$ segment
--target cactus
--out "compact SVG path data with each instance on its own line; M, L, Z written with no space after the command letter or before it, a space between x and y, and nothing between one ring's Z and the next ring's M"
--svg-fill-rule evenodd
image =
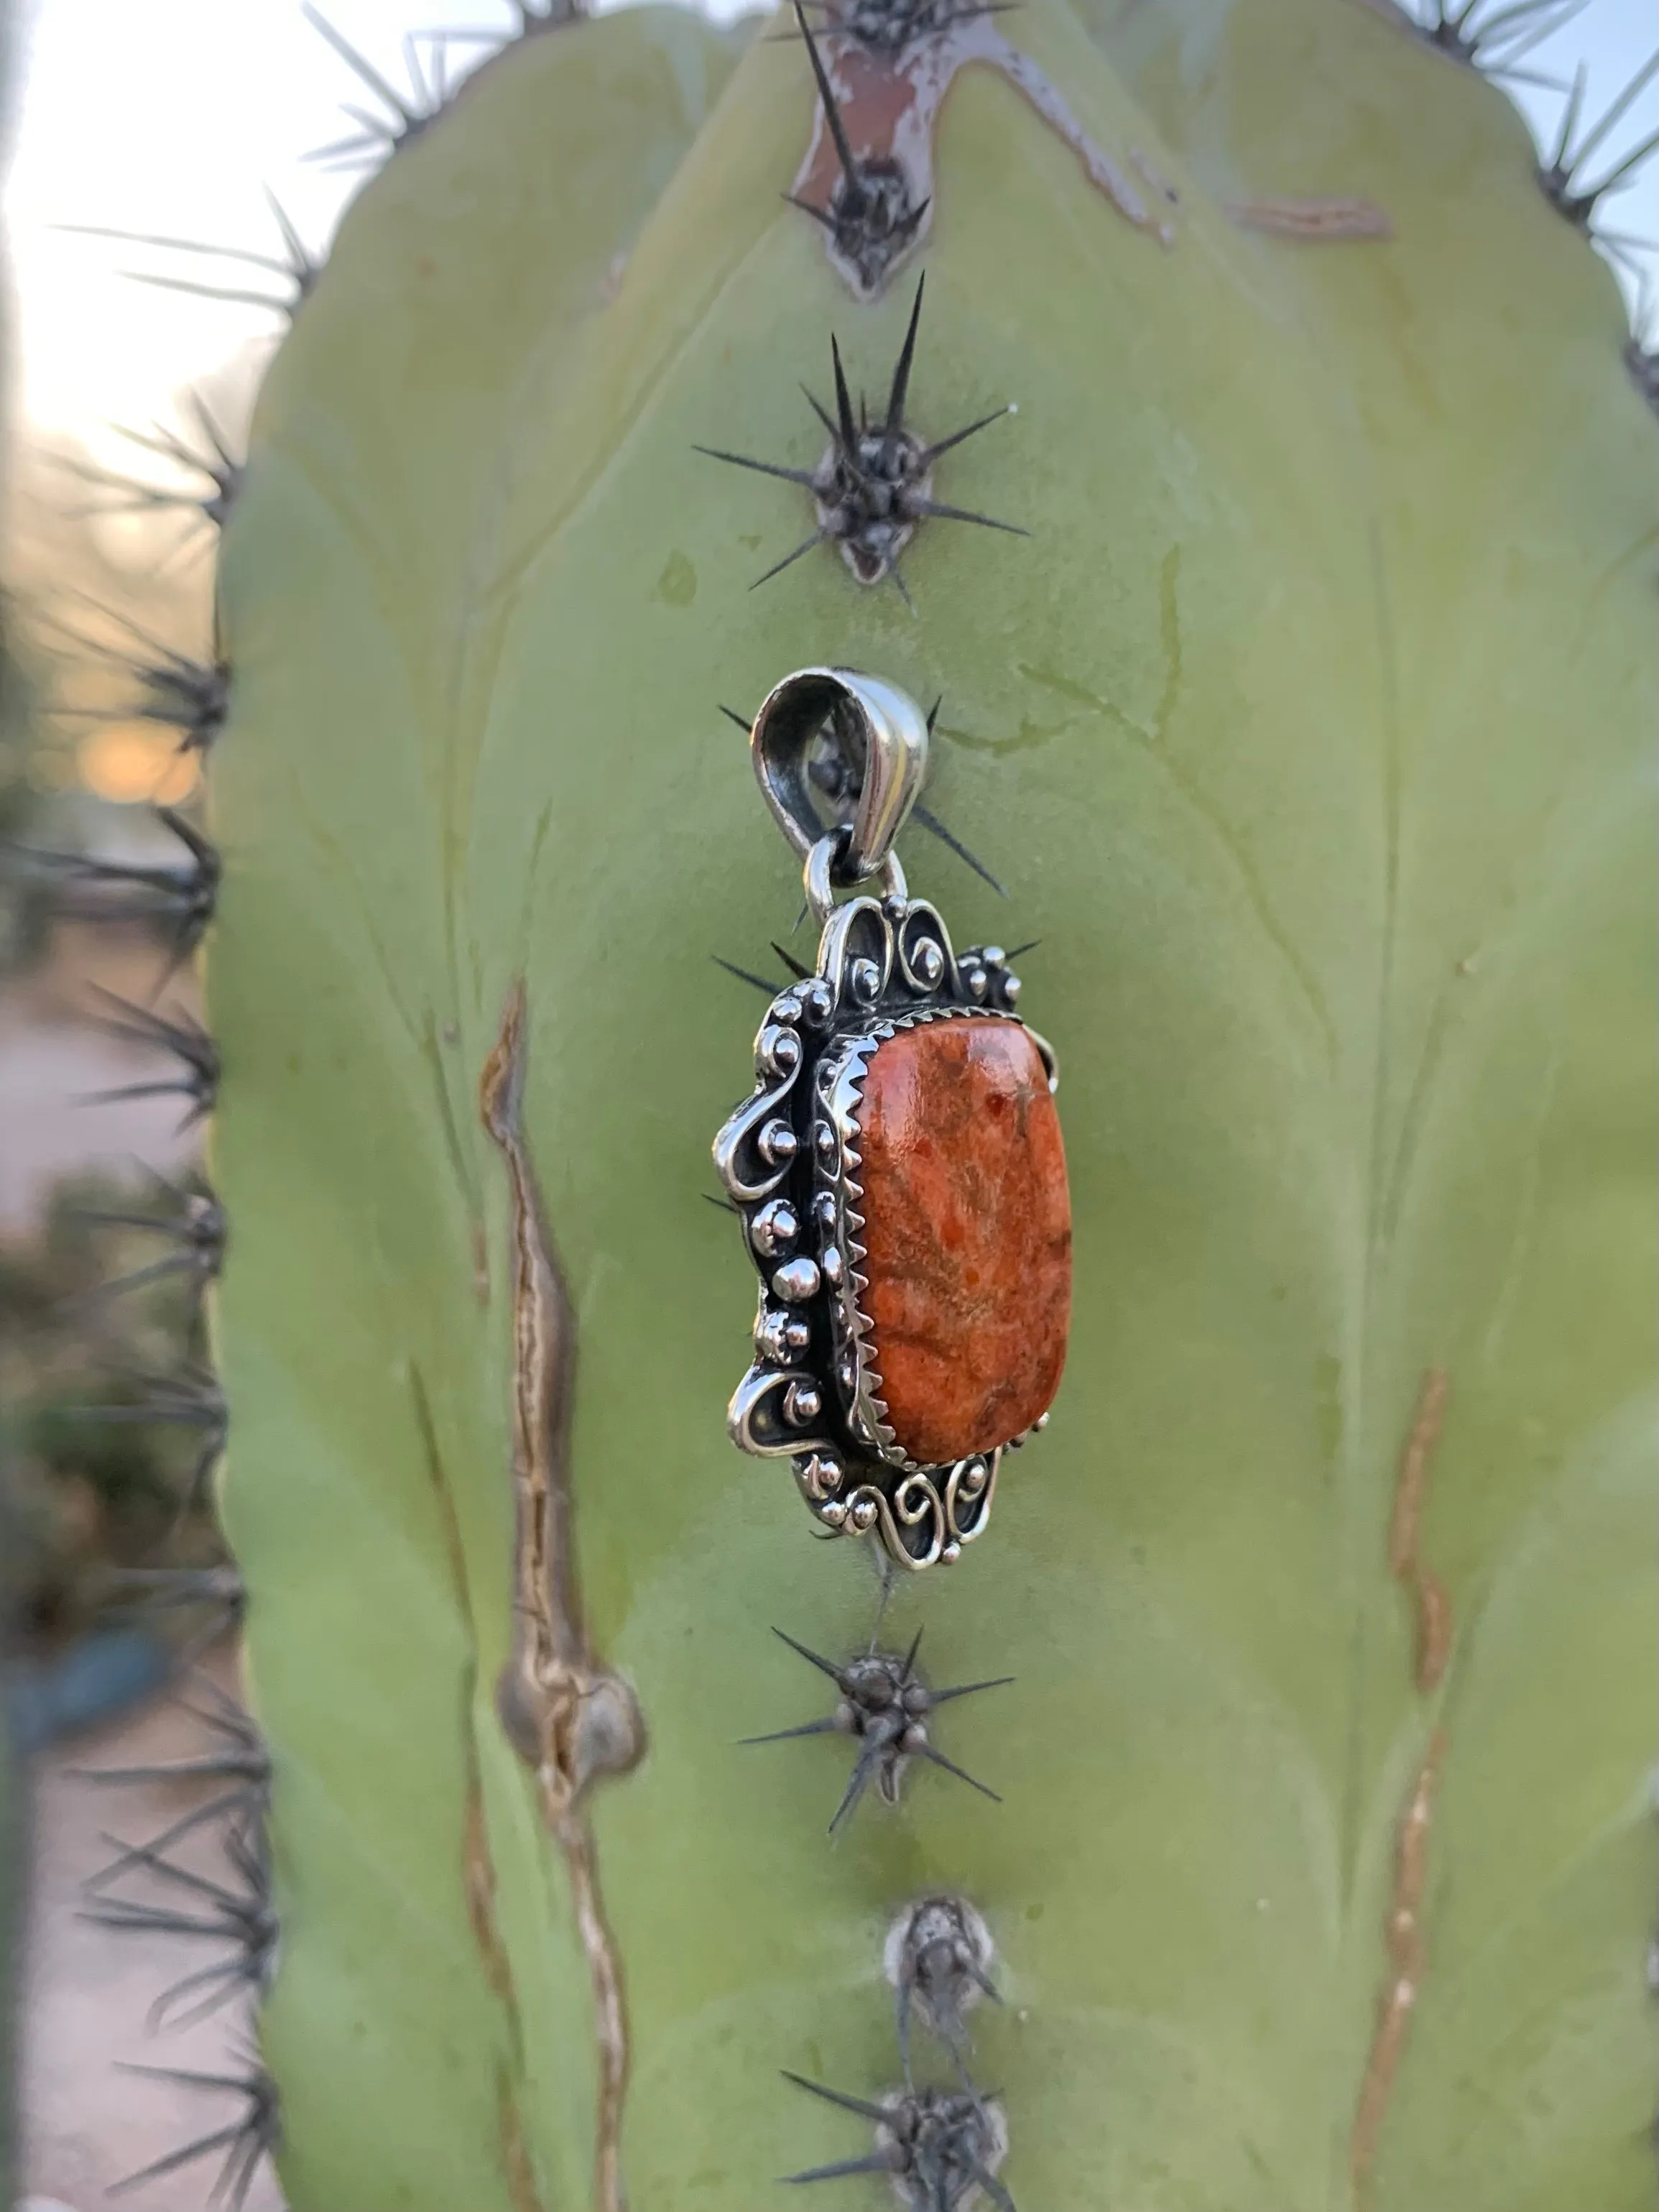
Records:
M1646 2201L1650 2095L1642 1963L1654 1894L1646 1679L1651 1136L1650 384L1588 228L1582 164L1546 162L1459 38L1354 0L1030 1L1014 15L955 0L834 0L748 40L656 6L588 21L542 14L434 116L377 82L394 155L360 197L270 372L227 525L219 608L229 710L213 743L212 1045L180 1030L185 1104L205 1110L231 1242L212 1326L229 1431L222 1493L261 1729L270 1850L244 1847L261 2045L175 2165L222 2157L233 2202L270 2146L295 2212L757 2205L788 2179L866 2205L1551 2212ZM951 1569L878 1574L862 1540L810 1541L793 1498L729 1450L720 1410L744 1344L745 1271L708 1193L707 1139L743 1082L750 982L781 988L799 891L731 730L789 667L872 668L938 708L933 840L906 845L911 875L969 930L1030 937L1030 996L1061 1057L1078 1252L1072 1362L1050 1433L1009 1471L988 1537ZM851 1770L814 1741L739 1749L792 1719L800 1663L835 1676ZM932 1744L929 1685L990 1684Z

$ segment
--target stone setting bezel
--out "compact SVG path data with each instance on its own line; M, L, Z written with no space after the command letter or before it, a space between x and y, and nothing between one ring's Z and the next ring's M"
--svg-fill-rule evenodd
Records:
M755 1037L756 1090L729 1117L713 1146L716 1171L743 1224L744 1247L761 1279L753 1361L728 1407L728 1431L741 1450L765 1458L788 1458L807 1507L826 1533L878 1533L895 1561L913 1571L955 1559L988 1525L1003 1453L1030 1435L951 1462L921 1463L904 1453L888 1419L865 1291L860 1112L867 1068L881 1042L904 1031L943 1021L994 1021L1024 1029L1039 1052L1053 1092L1059 1076L1053 1048L1013 1011L1020 987L998 946L975 946L957 957L942 917L927 901L857 896L833 910L823 932L816 970L775 996ZM795 1233L781 1240L775 1226L786 1216ZM805 1349L790 1322L808 1322Z

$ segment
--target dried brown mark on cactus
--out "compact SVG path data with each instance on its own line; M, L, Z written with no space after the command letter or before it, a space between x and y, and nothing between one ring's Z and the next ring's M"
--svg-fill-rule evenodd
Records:
M535 1773L548 1826L563 1856L593 1992L599 2084L594 2190L601 2212L626 2212L620 2166L621 2118L630 2059L621 1961L605 1911L586 1796L596 1782L631 1771L646 1748L644 1723L630 1686L605 1666L586 1637L572 1547L571 1436L576 1352L574 1310L546 1220L521 1124L526 1042L526 998L521 981L509 993L501 1030L480 1079L481 1118L507 1165L512 1201L514 1363L514 1650L497 1686L497 1707L508 1739Z
M1350 2144L1350 2171L1357 2188L1364 2185L1374 2160L1378 2138L1426 1963L1423 1906L1427 1879L1427 1851L1433 1802L1445 1752L1444 1732L1436 1729L1417 1775L1397 1832L1393 1893L1385 1930L1390 1974L1379 2003L1377 2021L1361 2087Z
M1443 1583L1425 1563L1421 1552L1421 1526L1429 1468L1443 1425L1449 1384L1444 1370L1432 1367L1424 1376L1411 1429L1401 1457L1389 1535L1389 1569L1412 1595L1415 1613L1415 1685L1424 1693L1437 1688L1443 1676L1450 1649L1452 1626L1449 1601Z
M823 221L829 260L858 298L873 298L930 229L935 199L933 140L945 98L960 70L975 64L1002 73L1075 155L1086 177L1121 217L1166 244L1173 243L1172 195L1138 154L1114 161L1082 127L1057 88L1034 61L1011 45L993 19L1003 9L944 0L828 0L816 8L820 93L806 152L791 187L790 198Z
M469 1662L461 1680L460 1720L466 1760L466 1803L462 1852L462 1885L470 1926L486 1979L503 2009L515 2068L503 2067L497 2086L498 2124L503 2169L508 2179L515 2212L543 2212L531 2178L517 2097L517 2081L522 2072L523 2041L521 2015L509 1954L500 1933L495 1908L497 1884L483 1804L482 1778L472 1719L476 1668ZM441 1525L456 1605L472 1626L472 1613L459 1520L422 1376L411 1366L410 1378L413 1409ZM476 1651L476 1633L468 1649Z
M1369 2172L1427 1961L1423 1917L1430 1823L1446 1747L1444 1730L1436 1728L1418 1771L1397 1831L1393 1892L1384 1933L1389 1967L1358 2100L1351 2142L1350 2170L1358 2186ZM1415 1616L1414 1686L1423 1694L1436 1691L1443 1677L1451 1647L1453 1615L1443 1584L1422 1559L1421 1536L1428 1474L1443 1423L1449 1382L1444 1369L1431 1367L1424 1375L1409 1433L1401 1456L1389 1537L1389 1570L1412 1595Z
M1236 225L1285 239L1313 243L1394 237L1394 226L1386 211L1364 198L1336 197L1293 198L1271 196L1226 202L1224 210Z

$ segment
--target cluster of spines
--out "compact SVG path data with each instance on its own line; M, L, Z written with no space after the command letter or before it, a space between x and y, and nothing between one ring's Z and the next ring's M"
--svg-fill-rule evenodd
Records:
M174 1621L175 1663L188 1682L176 1701L202 1731L200 1747L174 1759L87 1770L82 1778L100 1789L189 1787L197 1801L157 1834L105 1837L112 1856L87 1886L86 1917L112 1931L168 1936L214 1950L156 1996L147 2023L154 2033L189 2027L232 2002L256 2002L273 1973L279 1938L265 1830L272 1766L253 1717L196 1663L243 1623L247 1594L236 1566L221 1559L163 1561L113 1571L110 1595L115 1612ZM216 1042L185 1002L155 1003L196 957L215 920L222 870L217 848L179 807L155 805L152 818L176 850L161 860L106 860L85 853L20 848L7 854L8 868L56 919L160 937L163 963L145 1000L97 990L97 1026L157 1060L156 1071L90 1094L82 1103L177 1097L182 1131L204 1120L217 1103L221 1065ZM77 1210L91 1226L156 1240L151 1254L75 1303L84 1312L153 1285L184 1286L185 1336L168 1367L113 1367L106 1401L78 1409L91 1425L170 1427L195 1440L177 1498L174 1528L183 1531L208 1504L228 1431L228 1407L208 1356L204 1302L223 1265L228 1239L224 1208L201 1174L174 1179L148 1168L149 1188L131 1198ZM88 611L119 641L59 622L67 641L118 672L129 690L118 705L58 704L58 715L92 723L137 719L174 730L180 752L209 753L228 715L231 672L222 654L200 661L91 601ZM216 2160L213 2200L238 2212L281 2134L276 2089L250 2040L223 2072L144 2064L126 2070L237 2102L239 2108L114 2185L115 2194ZM167 431L127 434L207 487L174 490L82 471L129 511L191 510L210 534L222 531L242 488L243 465L205 403L191 396L200 446ZM289 278L291 297L228 293L289 313L309 292L318 271L280 209L287 258L239 257ZM134 241L205 253L213 249L143 234ZM217 291L182 278L143 277L191 291ZM204 1863L203 1839L216 1844L217 1863Z
M865 2152L782 2177L788 2185L802 2185L868 2174L886 2175L906 2212L957 2212L981 2196L1000 2212L1013 2212L1012 2201L997 2175L1009 2142L1000 2106L973 2087L965 2013L982 1996L1002 2002L992 1974L994 1946L983 1917L966 1899L946 1893L931 1894L902 1911L888 1932L881 1964L891 1988L902 2086L878 2100L853 2096L785 2069L787 2081L871 2123L876 2140ZM1006 1676L933 1689L919 1671L920 1629L902 1652L881 1649L878 1641L891 1571L884 1575L883 1603L866 1648L842 1662L832 1661L780 1629L773 1633L835 1685L838 1701L830 1715L743 1741L762 1746L826 1734L848 1738L857 1745L853 1768L829 1825L832 1839L842 1832L872 1786L884 1804L898 1806L907 1765L919 1757L1000 1804L998 1794L938 1750L928 1732L938 1708L958 1698L1012 1684ZM917 2086L912 2057L913 2027L918 2018L944 2046L957 2079L951 2087Z

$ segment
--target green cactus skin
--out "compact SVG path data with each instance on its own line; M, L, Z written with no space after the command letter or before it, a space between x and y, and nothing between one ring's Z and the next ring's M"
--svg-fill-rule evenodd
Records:
M1643 1960L1654 1890L1648 1705L1652 1182L1651 441L1608 275L1537 190L1525 131L1482 81L1348 0L1183 0L1151 10L1035 0L1000 25L1115 161L1139 155L1178 191L1169 246L1119 214L1004 76L963 69L939 115L913 418L935 436L1008 399L1018 418L940 463L939 496L1030 526L1031 543L927 522L904 558L917 615L822 548L752 594L757 570L812 525L803 492L704 461L696 443L817 464L799 397L837 331L854 381L884 388L910 288L856 301L787 191L815 127L806 55L657 8L560 27L495 63L366 191L268 380L222 577L234 702L213 775L226 877L209 981L223 1065L214 1164L234 1234L215 1329L234 1424L223 1511L248 1586L253 1700L270 1740L283 1960L264 2019L294 2212L615 2212L594 2172L599 2051L568 1861L493 1699L513 1639L513 1199L477 1086L520 980L526 1012L523 1134L575 1317L575 1555L591 1647L637 1692L649 1750L586 1803L633 2048L619 2157L639 2212L723 2212L783 2201L774 2178L869 2149L868 2128L779 2081L780 2067L869 2100L900 2078L884 1938L915 1898L960 1893L986 1917L1005 2002L974 2012L975 2076L997 2088L1021 2212L1632 2212L1650 2193ZM894 1595L886 1632L941 1680L1018 1679L954 1711L946 1747L1006 1802L926 1771L825 1843L847 1758L823 1741L736 1748L813 1710L774 1625L839 1656L868 1638L877 1586L862 1547L811 1541L791 1481L730 1451L721 1411L745 1359L751 1279L705 1191L708 1137L744 1086L756 1001L708 956L763 965L799 890L719 700L748 708L791 666L867 666L945 707L930 798L1012 890L1015 916L937 845L907 843L911 880L968 937L1035 936L1025 1003L1060 1051L1078 1240L1073 1360L1050 1432L1011 1465L986 1541ZM1391 233L1297 242L1228 213L1263 203L1364 204ZM879 2177L823 2185L826 2205L890 2201ZM917 2027L921 2077L951 2085L946 2057Z

